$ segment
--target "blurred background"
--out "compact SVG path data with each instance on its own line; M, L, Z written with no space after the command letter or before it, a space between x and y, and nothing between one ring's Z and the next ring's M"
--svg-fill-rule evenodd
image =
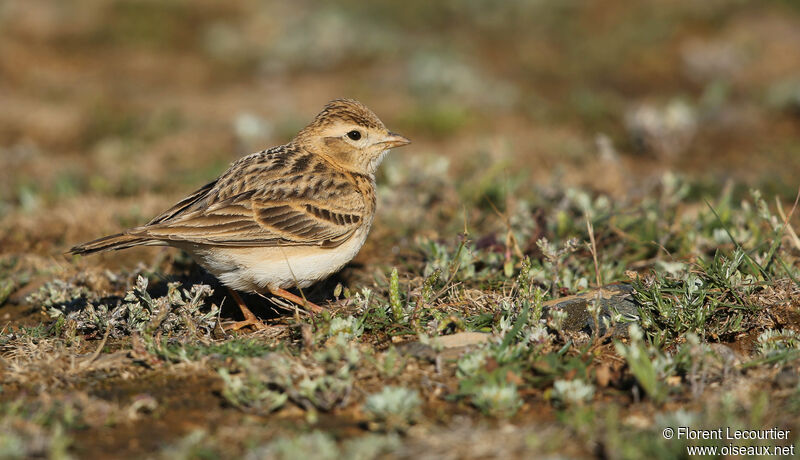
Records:
M701 191L760 189L792 202L800 179L800 2L792 0L643 0L639 1L441 0L310 2L179 0L0 0L0 244L9 250L55 254L82 240L138 224L213 177L239 156L287 141L330 99L353 96L372 108L389 128L410 137L415 143L390 155L378 181L389 185L383 196L422 193L391 176L403 165L415 165L445 189L471 190L473 177L459 172L470 167L487 173L479 180L500 181L512 176L530 190L544 183L574 186L615 198L641 194L667 170L686 177Z

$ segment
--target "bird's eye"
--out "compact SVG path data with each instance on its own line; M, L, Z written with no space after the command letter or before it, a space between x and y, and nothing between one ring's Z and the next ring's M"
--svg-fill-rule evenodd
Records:
M356 141L360 139L361 139L362 135L361 134L358 130L353 130L349 132L348 131L347 135L350 139Z

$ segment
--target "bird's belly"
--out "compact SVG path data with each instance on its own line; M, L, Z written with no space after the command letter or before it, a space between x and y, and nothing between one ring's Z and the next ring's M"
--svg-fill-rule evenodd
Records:
M339 270L347 263L354 258L366 240L367 230L357 233L346 242L335 248L305 247L294 246L276 247L226 248L186 248L199 263L228 287L243 291L262 291L267 288L282 288L299 287L303 288L328 277Z

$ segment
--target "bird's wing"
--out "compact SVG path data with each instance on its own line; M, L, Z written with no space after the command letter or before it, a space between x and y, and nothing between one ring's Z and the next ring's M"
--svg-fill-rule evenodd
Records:
M127 234L166 242L177 241L214 246L265 246L314 245L322 247L335 247L348 240L366 217L368 210L366 202L356 185L345 175L332 170L319 159L303 154L281 155L285 152L277 150L245 158L236 163L216 181L205 186L144 226L132 229Z
M147 225L153 225L167 221L185 212L190 208L197 205L205 199L209 192L213 190L218 181L217 179L200 188L182 200L166 211L152 219Z

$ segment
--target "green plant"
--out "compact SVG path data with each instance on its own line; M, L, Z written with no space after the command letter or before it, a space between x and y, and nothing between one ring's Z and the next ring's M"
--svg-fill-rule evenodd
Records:
M238 364L243 366L243 372L233 375L227 368L221 368L217 371L224 384L222 395L228 402L237 408L263 414L271 412L280 408L288 401L288 395L284 392L276 390L276 383L282 380L281 373L287 370L289 364L280 355L273 355L265 362L257 362L250 360L238 360Z
M669 394L669 387L666 382L667 377L673 376L674 370L671 360L654 347L649 345L644 341L641 329L637 325L632 325L628 328L630 344L626 345L620 342L614 343L618 354L625 358L630 370L643 390L656 402L663 402Z
M508 417L514 415L522 404L515 385L507 383L503 384L500 383L496 384L487 383L474 389L471 400L473 404L485 413L489 415L501 417Z
M418 418L421 401L416 391L410 390L402 387L386 386L378 393L368 396L364 404L364 410L374 426L389 431L403 431Z
M594 386L580 379L572 380L556 380L553 385L553 389L551 394L552 398L566 405L583 405L591 401L595 392Z

